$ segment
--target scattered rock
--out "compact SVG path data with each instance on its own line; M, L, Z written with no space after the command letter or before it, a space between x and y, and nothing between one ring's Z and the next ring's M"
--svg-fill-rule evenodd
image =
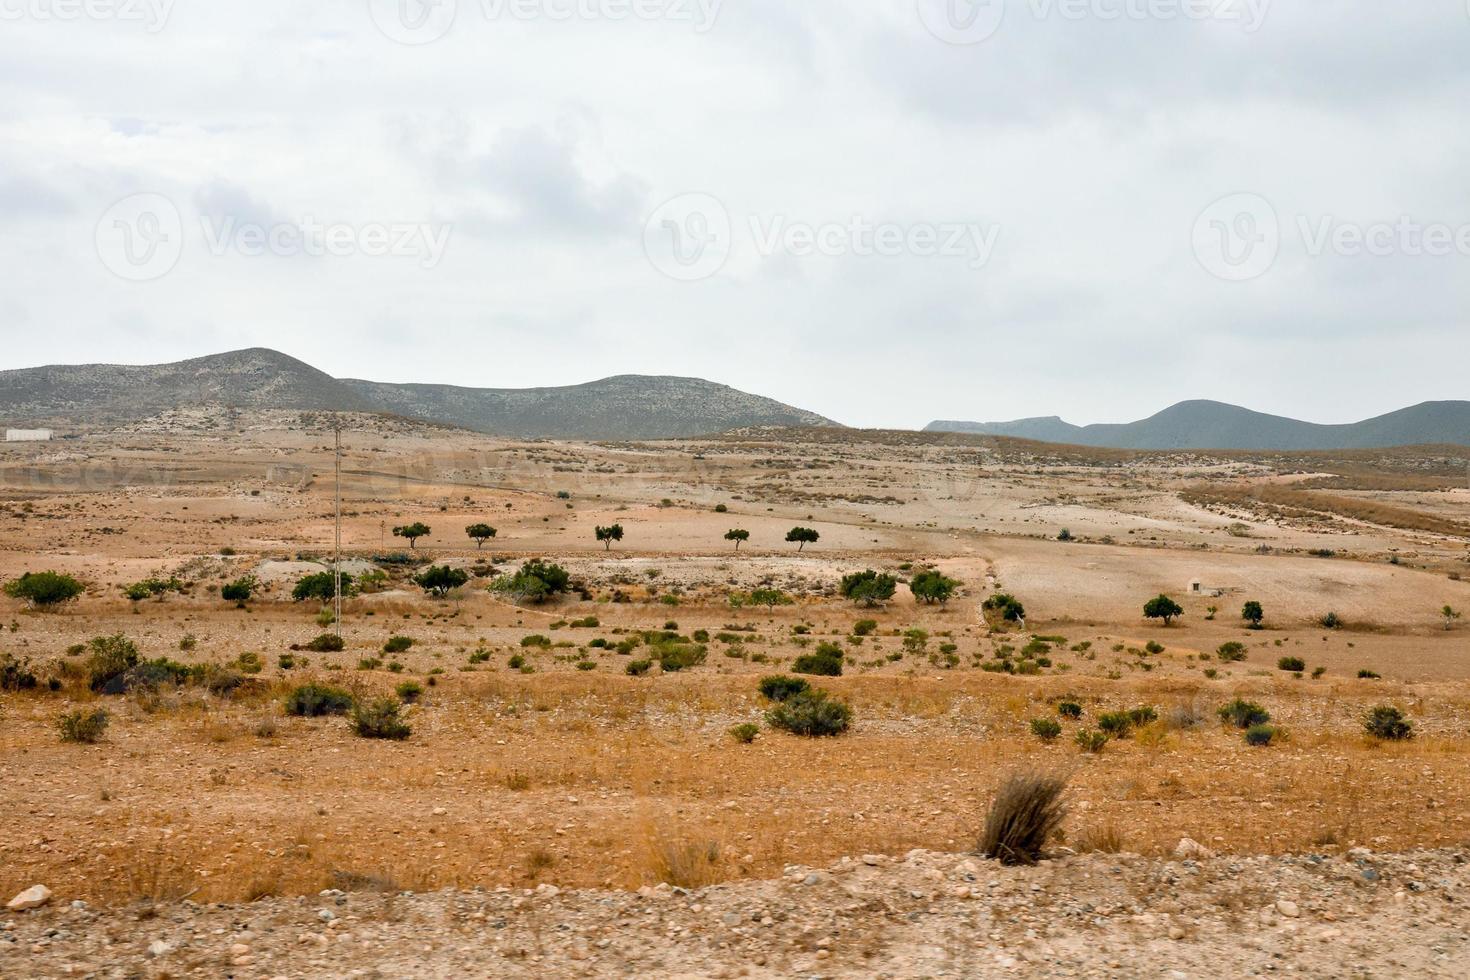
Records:
M52 896L51 890L45 886L37 884L17 894L6 905L8 911L24 911L39 908L47 904Z

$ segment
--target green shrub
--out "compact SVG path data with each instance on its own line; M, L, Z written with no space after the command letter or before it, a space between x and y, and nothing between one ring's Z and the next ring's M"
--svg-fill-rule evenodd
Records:
M1360 679L1380 679L1381 675L1372 670L1364 668L1359 670L1356 675Z
M1306 664L1303 658L1292 656L1285 656L1279 658L1277 666L1281 671L1296 672L1301 672L1305 670Z
M896 590L897 581L893 576L870 569L865 571L844 576L839 587L840 592L845 598L867 606L872 606L892 598Z
M411 704L416 703L423 693L423 686L416 681L408 680L398 684L395 688L395 693L404 703Z
M507 666L513 670L519 670L526 665L525 657L519 654L515 654L510 657L507 662Z
M1062 701L1057 706L1058 714L1062 717L1075 720L1081 718L1083 711L1082 705L1074 701Z
M1131 709L1127 712L1131 726L1140 728L1157 720L1158 716L1157 708L1151 706L1144 706Z
M849 729L852 718L852 710L846 703L831 697L826 692L816 689L808 689L780 702L766 714L766 720L771 726L800 736L811 737L826 737L840 735Z
M1097 724L1099 728L1113 738L1127 738L1133 726L1133 721L1128 711L1110 711L1098 715Z
M336 597L336 584L333 571L326 571L305 576L293 588L292 597L294 601L300 602L309 600L330 601ZM352 576L342 572L341 577L343 596L350 595L352 590Z
M339 652L345 649L345 643L342 637L335 634L323 633L304 645L304 649L315 652Z
M90 654L83 668L88 676L89 687L94 691L99 691L139 663L140 659L136 645L121 633L110 636L93 638L89 643Z
M246 604L252 599L259 586L258 580L252 575L247 575L224 585L220 590L220 598L226 601L235 603L238 608L245 608Z
M1166 648L1161 644L1153 640L1146 642L1145 648L1146 652L1152 655L1157 655L1162 653Z
M1371 736L1381 739L1398 741L1411 739L1413 735L1413 724L1398 707L1387 705L1379 705L1371 709L1364 719L1364 728Z
M819 644L814 652L797 657L792 667L793 673L819 676L842 676L844 655L840 647L835 644L823 642Z
M1216 655L1223 662L1238 662L1246 659L1246 646L1238 641L1229 641L1222 644L1217 648Z
M1252 725L1244 731L1244 738L1246 743L1252 746L1261 747L1269 746L1279 736L1279 730L1274 726L1264 723Z
M1109 739L1109 735L1105 732L1088 729L1081 729L1074 735L1074 741L1083 751L1095 754L1102 752Z
M1045 741L1055 740L1062 732L1062 726L1056 720L1049 718L1033 718L1030 722L1030 729L1033 735Z
M853 627L852 632L854 636L869 636L876 632L878 625L877 621L872 619L864 619L856 622Z
M411 734L411 728L400 719L401 704L396 698L386 697L377 699L367 704L358 704L353 707L351 718L351 727L354 733L360 737L373 739L404 740Z
M94 744L101 738L109 723L109 713L103 709L85 710L78 709L60 714L56 721L61 741L65 743Z
M1331 611L1320 617L1318 622L1321 627L1325 629L1335 630L1342 628L1343 622L1337 613Z
M707 656L707 648L699 644L671 642L657 644L650 649L658 661L662 670L667 673L678 672L704 663Z
M353 707L354 697L348 692L338 688L315 684L306 684L294 688L285 698L284 707L287 714L299 717L315 717L344 714Z
M391 654L404 652L413 647L415 640L411 637L399 635L394 635L385 642L383 648L383 652Z
M27 573L4 584L3 591L9 597L25 601L36 607L46 608L68 602L84 593L84 588L78 580L69 575L48 571L37 573Z
M1239 729L1247 729L1253 726L1265 724L1270 721L1270 714L1265 708L1257 703L1237 698L1217 709L1217 713L1223 722Z
M432 566L412 579L413 583L432 596L442 598L454 590L463 587L469 580L469 573L461 569L445 566Z
M563 567L538 560L527 561L514 575L498 579L489 587L492 591L506 596L517 602L540 603L568 590L570 583L570 575Z
M759 726L751 723L743 723L735 726L730 729L730 734L733 739L739 743L744 744L749 744L753 742L759 733Z
M780 702L810 689L810 683L803 679L782 675L769 675L759 680L759 693L768 700Z
M652 666L652 661L645 659L631 661L627 664L625 670L628 675L637 677L648 674Z
M0 690L14 692L32 690L38 686L38 679L31 668L29 659L17 658L9 654L0 654Z

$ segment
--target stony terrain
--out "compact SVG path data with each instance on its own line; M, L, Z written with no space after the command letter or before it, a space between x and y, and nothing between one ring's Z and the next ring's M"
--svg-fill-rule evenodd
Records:
M553 886L425 893L328 889L314 896L223 907L183 903L136 907L124 916L98 913L79 902L0 918L0 975L20 977L462 977L466 976L855 977L962 977L1039 975L1069 977L1305 976L1464 977L1470 970L1470 922L1464 909L1470 872L1465 849L1379 854L1360 848L1338 856L1209 858L1187 840L1168 861L1123 854L1060 856L1030 868L1012 868L961 854L913 851L901 856L863 855L820 868L788 866L779 880L689 889L662 885L633 892L565 891Z
M55 611L0 598L0 655L30 666L39 683L0 694L0 901L38 884L54 893L42 908L0 917L0 975L236 976L683 975L1225 975L1464 976L1463 849L1470 836L1470 626L1440 612L1470 608L1463 458L1448 450L1320 454L1144 453L1066 448L967 435L760 429L678 442L520 442L382 417L280 410L177 410L55 443L0 447L0 582L43 568L77 576L85 594ZM1065 774L1069 813L1040 868L1012 870L969 856L996 787L1014 770ZM801 738L772 728L756 682L824 644L842 650L843 675L810 678L855 713L839 738ZM332 537L331 422L344 422L344 569L371 582L343 603L343 651L301 651L331 620L319 601L292 601L292 586L323 565ZM291 717L282 702L303 682L338 686L363 703L417 684L403 741L358 738L344 716ZM87 686L88 642L117 633L152 659L236 681L226 689L191 681L112 696ZM545 604L519 604L487 588L536 557L561 563L575 587ZM707 654L688 669L627 672L661 630L687 637ZM867 608L840 597L843 575L874 568L902 583L892 600ZM1216 715L1234 697L1259 702L1278 732L1256 747ZM1110 712L1153 712L1094 754L1073 741ZM96 744L62 743L58 718L102 708L110 722ZM1366 712L1383 704L1403 710L1416 737L1390 742L1365 733ZM468 584L443 599L424 594L412 576L432 563L466 571ZM925 567L962 583L948 603L919 603L906 586ZM1184 616L1168 625L1142 617L1142 602L1162 591L1178 598ZM1025 601L1025 623L1003 621L981 605L1003 589ZM220 598L220 586L249 573L261 587L243 610ZM177 590L131 602L122 589L147 578L178 579ZM410 550L390 529L416 520L432 527ZM803 550L783 539L793 524L821 531ZM499 528L482 549L464 535L475 520ZM1247 599L1265 604L1261 630L1239 618ZM607 549L592 532L616 521L627 534ZM760 588L779 589L787 604L752 604ZM751 531L738 552L723 535L732 527ZM1060 737L1040 738L1031 723L1051 719Z

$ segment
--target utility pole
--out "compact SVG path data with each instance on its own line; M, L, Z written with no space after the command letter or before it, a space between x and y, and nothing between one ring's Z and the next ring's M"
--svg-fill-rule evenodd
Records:
M339 425L334 430L335 519L334 550L334 618L336 629L336 635L340 639L342 635L342 594L341 549L342 540L341 523L342 512L341 477L341 431Z

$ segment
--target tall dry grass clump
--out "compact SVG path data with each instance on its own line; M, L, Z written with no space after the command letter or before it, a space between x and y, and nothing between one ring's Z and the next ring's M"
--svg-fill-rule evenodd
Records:
M1012 775L998 790L991 805L978 849L982 855L1009 865L1037 863L1047 843L1060 828L1065 814L1063 798L1068 777L1050 774L1031 772Z

